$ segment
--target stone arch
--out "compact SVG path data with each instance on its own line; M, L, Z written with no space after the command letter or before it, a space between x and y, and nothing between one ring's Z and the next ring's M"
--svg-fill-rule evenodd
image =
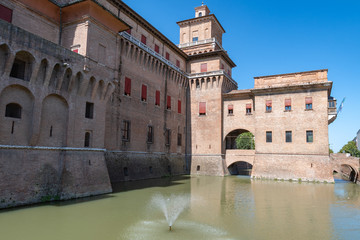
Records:
M108 83L106 88L106 92L103 98L105 100L107 100L113 92L115 88L113 84L112 83Z
M10 50L8 46L9 45L3 44L1 45L0 46L0 76L4 73L7 61L8 61L10 53Z
M89 81L86 92L86 97L92 98L92 94L96 83L96 81L95 77L92 76Z
M68 91L70 82L71 82L72 76L72 70L69 68L68 67L65 71L61 85L61 91L66 92Z
M16 53L11 70L10 75L10 77L21 79L25 81L30 81L33 70L35 63L35 59L32 54L26 51L20 51Z
M359 174L358 170L350 164L344 163L340 165L340 169L339 170L337 169L338 172L340 170L339 174L340 173L341 173L343 178L349 180L347 181L355 182L356 184Z
M42 103L41 118L39 138L38 145L43 146L58 147L62 147L66 146L66 142L68 125L68 103L64 98L59 95L55 94L51 94L44 98Z
M225 149L237 149L236 145L236 141L235 141L238 136L243 133L249 132L252 133L249 130L245 129L235 129L228 133L225 137ZM252 134L254 135L253 132Z
M103 92L104 90L105 84L103 80L100 80L98 84L96 92L96 96L98 99L102 99Z
M80 88L83 81L83 74L80 72L78 72L75 77L74 77L69 90L72 94L79 94L80 92Z
M237 161L228 166L228 170L231 175L245 175L250 176L251 174L251 173L253 166L254 165L246 161Z
M61 72L61 69L60 64L55 64L53 68L49 83L49 87L56 88L57 84L58 84L58 80L60 76Z
M47 59L43 59L40 64L39 69L36 80L36 84L37 83L41 85L43 85L46 79L47 72L49 67L49 63Z
M0 97L0 137L0 144L15 145L21 145L25 146L29 145L30 140L32 132L33 113L34 107L34 96L29 89L23 86L19 85L11 85L2 90ZM16 104L20 106L21 110L21 115L17 117L11 114L12 115L7 114L6 110L6 106L9 106L9 104Z

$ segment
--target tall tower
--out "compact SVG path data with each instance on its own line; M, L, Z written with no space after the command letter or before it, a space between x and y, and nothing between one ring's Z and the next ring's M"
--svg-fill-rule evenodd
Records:
M190 153L191 151L191 174L212 175L224 175L227 171L224 165L224 156L225 150L224 146L223 125L222 117L223 115L223 99L222 94L238 88L237 84L231 77L232 68L236 66L222 46L222 36L225 31L217 19L214 14L210 14L210 9L205 5L195 8L195 18L182 21L177 23L180 27L180 42L179 46L189 57L187 69L190 73L189 81L190 91L190 108L191 114L189 125L191 136Z

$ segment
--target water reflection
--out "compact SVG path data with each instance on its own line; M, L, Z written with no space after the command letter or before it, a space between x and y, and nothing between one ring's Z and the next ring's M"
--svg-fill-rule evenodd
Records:
M113 187L117 192L100 198L66 202L66 204L48 204L25 208L4 211L0 211L0 225L1 239L68 239L108 239L112 240L129 239L264 239L331 239L357 239L360 234L360 186L339 180L334 184L323 184L283 182L252 180L248 177L228 176L230 177L183 177L177 178L123 183ZM190 204L174 223L173 231L169 233L168 224L163 213L150 204L153 198L157 193L165 196L178 195L190 196Z

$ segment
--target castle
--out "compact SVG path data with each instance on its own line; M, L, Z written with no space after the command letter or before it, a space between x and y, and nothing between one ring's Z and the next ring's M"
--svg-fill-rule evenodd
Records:
M84 0L80 1L62 0L0 0L0 197L0 208L49 200L74 198L112 192L111 182L142 179L181 174L225 176L232 167L240 161L252 166L252 178L291 179L333 182L332 169L329 163L328 126L336 117L336 100L330 96L333 83L327 79L327 70L321 70L259 77L255 77L254 89L237 90L237 83L232 77L232 69L236 66L222 46L222 37L225 31L215 15L204 5L195 8L195 18L177 22L180 28L180 44L176 45L121 0ZM243 132L251 132L255 137L255 150L234 149L235 138Z

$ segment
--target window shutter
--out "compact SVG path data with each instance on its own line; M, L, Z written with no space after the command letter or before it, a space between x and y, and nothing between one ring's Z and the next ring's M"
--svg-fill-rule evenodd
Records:
M124 90L125 95L130 95L131 93L131 79L126 77L125 78L125 92Z
M171 109L171 96L167 96L167 109Z
M181 100L178 100L178 113L182 114L181 113Z
M207 63L203 63L205 64L201 64L201 72L207 72Z
M131 35L131 29L129 29L125 31L127 32L127 33Z
M156 93L155 105L160 106L160 91L157 90Z
M246 109L251 109L251 104L246 104Z
M272 100L267 100L266 103L267 108L268 107L272 107Z
M0 4L0 19L4 20L10 23L12 22L12 10Z
M233 110L233 105L231 104L228 105L228 110Z
M143 84L142 87L142 89L141 100L146 101L147 99L147 86Z
M146 45L147 38L143 35L141 37L141 42Z
M312 97L306 97L305 102L306 100L306 104L312 104Z
M176 65L179 69L180 67L180 61L178 60L176 60Z
M170 55L167 51L166 53L166 59L169 60L170 59Z
M156 43L155 45L155 52L158 53L159 53L159 47Z
M199 114L201 115L205 115L206 113L206 102L200 102L199 105Z
M291 105L291 99L285 99L285 107L290 107Z

